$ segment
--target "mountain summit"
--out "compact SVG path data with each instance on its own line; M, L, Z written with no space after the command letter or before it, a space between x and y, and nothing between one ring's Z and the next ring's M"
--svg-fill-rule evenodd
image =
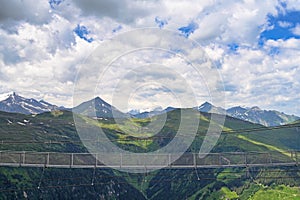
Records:
M222 114L226 114L226 110L220 107L217 107L208 102L206 102L204 103L198 107L194 108L201 112L212 113Z
M99 97L97 97L93 99L83 103L73 108L73 112L76 113L84 115L89 117L98 118L111 118L113 117L118 118L122 118L129 117L129 115L124 113L123 113L116 108L112 106L103 100Z
M21 96L20 96L14 92L10 92L10 93L1 94L0 97L0 111L15 113L30 114L37 114L45 112L48 112L53 110L58 109L58 107L47 102L43 101L38 101L32 98L28 99Z

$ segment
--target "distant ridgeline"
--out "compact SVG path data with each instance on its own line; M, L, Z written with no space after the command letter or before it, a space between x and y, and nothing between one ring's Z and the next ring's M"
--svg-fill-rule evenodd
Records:
M0 95L0 111L25 114L36 114L53 111L54 110L67 110L93 118L110 118L114 117L121 118L126 118L130 117L135 118L146 118L155 116L175 110L177 108L169 107L162 109L161 107L145 112L141 112L138 110L132 110L127 113L123 113L113 106L98 97L82 103L72 109L57 106L49 103L43 100L38 101L32 98L25 98L20 96L13 92ZM300 119L298 116L290 115L274 110L262 110L256 106L251 108L237 107L233 107L226 110L223 108L215 106L207 102L197 107L193 107L198 111L208 113L225 114L232 117L266 126L275 126L288 124Z

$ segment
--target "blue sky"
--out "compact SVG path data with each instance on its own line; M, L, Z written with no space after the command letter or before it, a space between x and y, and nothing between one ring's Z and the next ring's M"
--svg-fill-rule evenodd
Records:
M295 38L299 39L300 38L300 34L299 33L295 33L294 29L298 26L299 26L300 20L300 11L290 11L288 10L283 13L281 11L277 16L269 15L267 16L268 22L268 26L271 28L268 30L266 30L261 33L260 38L262 41L265 40L276 40L281 39L286 40L291 38Z
M294 0L278 1L274 0L258 1L240 0L218 1L211 0L203 1L192 0L188 1L173 0L141 1L118 0L104 1L92 0L88 2L76 0L59 0L41 1L28 0L24 1L5 1L1 3L0 30L0 93L14 91L28 97L43 99L59 105L72 106L72 96L79 65L104 42L124 33L139 28L152 27L175 31L183 37L197 42L216 65L222 77L226 95L226 103L227 107L242 105L251 107L255 105L265 109L274 109L288 113L300 115L299 101L300 97L300 7L298 1ZM160 96L159 91L151 99L155 105L160 104L165 107L173 103L166 99L166 94ZM100 95L109 102L109 92L110 84L108 83ZM171 63L176 66L175 61L166 60L155 60L160 63ZM145 110L149 105L136 102L138 107ZM113 75L121 77L124 71L118 69ZM193 81L198 81L193 77L184 77ZM199 98L199 104L205 101Z
M184 35L184 37L188 38L190 35L191 34L193 34L195 30L199 28L198 24L194 22L190 22L187 26L181 27L177 29Z
M93 38L89 38L88 36L90 32L85 26L81 25L78 24L74 30L75 34L82 39L90 43L93 42ZM115 29L114 30L115 32Z

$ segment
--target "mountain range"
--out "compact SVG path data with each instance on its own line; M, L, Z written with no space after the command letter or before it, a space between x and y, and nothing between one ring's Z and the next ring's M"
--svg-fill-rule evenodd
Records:
M235 199L248 200L267 199L278 200L284 197L293 197L285 199L300 199L299 191L300 181L299 166L270 166L209 168L174 168L160 169L143 173L129 173L107 168L56 168L44 167L36 168L19 165L15 167L0 166L0 199L117 199L155 200L168 199L186 199L193 200L206 199L210 200L217 199ZM62 160L57 152L66 153L88 153L76 130L72 112L62 111L32 115L27 115L12 113L0 112L0 140L1 162L19 162L21 157L13 152L18 151L24 151L28 152L23 158L28 162L45 162L45 157L34 152L50 152L57 157L49 162L71 163L71 159ZM230 160L240 160L242 164L245 158L250 163L270 162L274 163L291 161L293 155L298 156L285 151L290 150L300 151L300 135L298 130L299 122L289 127L284 126L273 129L227 116L224 126L224 130L221 134L216 146L212 149L212 153L222 153L222 156L209 156L205 159L208 163L222 163L229 166ZM96 120L88 118L82 118L84 123L96 127L100 126L112 143L125 151L142 153L147 152L153 152L166 146L174 139L180 125L181 117L181 108L168 112L165 125L157 134L155 131L156 127L150 126L144 133L156 133L154 137L148 137L143 140L133 137L130 133L120 132L119 125L115 124L114 120ZM200 112L200 125L195 137L187 152L198 153L204 141L204 137L210 125L211 114ZM121 124L125 130L143 130L142 127L158 119L157 117L141 119L134 119L134 123L128 118ZM90 163L92 158L87 156L75 156L73 162L80 163ZM189 157L183 156L173 163L190 162ZM101 145L108 140L97 139L94 144ZM239 152L250 152L246 157L239 157ZM231 154L225 152L236 152ZM250 134L248 130L253 130ZM279 198L274 198L275 194ZM4 156L7 151L8 155Z
M43 100L38 101L32 98L25 98L21 96L20 96L14 92L9 92L11 93L1 94L0 97L0 111L8 112L12 113L31 114L37 114L50 111L59 109L63 109L63 107L59 107L55 105L53 105Z
M274 110L263 110L256 106L251 108L238 106L227 109L215 106L208 102L206 102L201 105L193 108L201 112L208 113L224 114L239 119L266 126L276 126L290 123L300 119L300 117L294 115L290 115ZM138 110L133 110L127 113L122 112L99 97L93 99L82 103L72 109L73 112L94 118L126 118L130 117L137 118L148 118L175 110L177 108L169 107L164 109L158 108L151 111L141 112ZM25 98L13 92L4 94L0 94L0 111L25 114L37 114L57 110L72 110L66 108L57 106L42 100L39 101L32 98Z
M154 109L149 111L139 112L139 110L133 110L129 112L130 115L135 118L149 118L154 116L159 115L175 110L177 108L172 107L168 107L164 109L160 107L158 107Z
M252 107L251 108L238 106L227 109L227 110L223 108L219 107L217 107L207 102L205 102L205 103L198 107L196 109L201 112L212 113L221 114L225 114L232 117L246 121L267 126L275 126L287 124L295 121L300 119L300 117L294 115L290 115L274 110L263 110L256 106Z

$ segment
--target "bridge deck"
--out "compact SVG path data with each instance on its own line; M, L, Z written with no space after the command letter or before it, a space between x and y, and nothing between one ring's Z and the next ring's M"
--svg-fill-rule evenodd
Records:
M141 154L139 158L135 160L131 160L129 154L105 154L105 155L86 153L69 153L47 152L22 152L2 151L0 154L0 166L25 167L43 167L66 168L108 168L131 169L129 168L138 169L149 169L172 168L176 169L185 168L216 168L239 167L261 167L284 166L291 166L298 165L299 162L300 152L296 151L276 152L237 152L215 153L210 153L205 155L201 155L193 153L186 153L180 156L177 160L170 164L170 160L177 154L163 154L159 155ZM106 165L101 162L101 157L103 156L111 158L110 165ZM153 160L155 164L146 164L149 159Z

